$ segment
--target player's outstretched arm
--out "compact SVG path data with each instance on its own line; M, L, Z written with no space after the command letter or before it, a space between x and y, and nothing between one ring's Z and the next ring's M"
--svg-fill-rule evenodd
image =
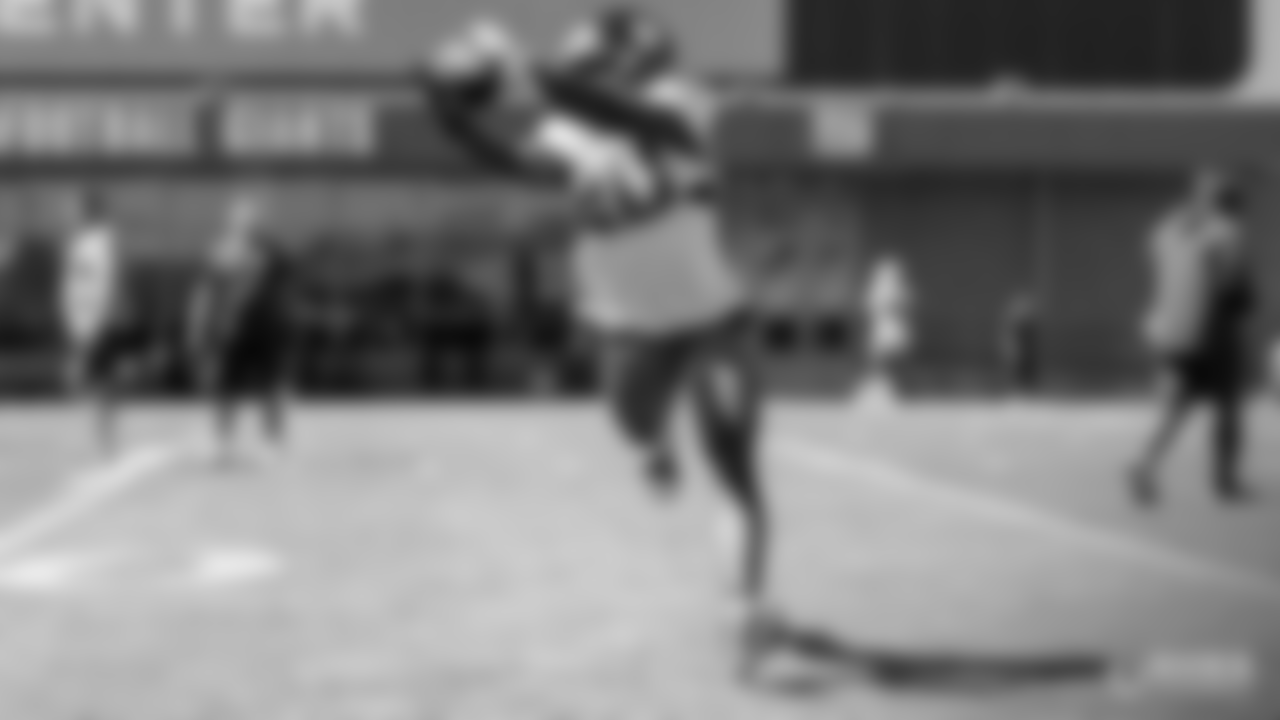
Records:
M517 42L501 24L491 19L481 19L473 23L437 50L418 74L422 95L437 125L468 158L491 171L506 175L535 177L544 170L537 158L530 155L526 144L530 128L546 110L539 75Z
M485 170L503 175L518 176L530 175L533 169L522 156L514 139L504 134L495 119L486 115L482 108L475 107L471 100L462 95L466 91L439 83L430 77L422 82L429 111L438 129L442 131L448 140L467 160L476 164Z
M702 152L705 148L705 134L692 120L671 108L632 93L620 92L564 74L547 74L547 91L555 102L566 110L604 130L621 134L634 139L648 147L666 148L684 152Z

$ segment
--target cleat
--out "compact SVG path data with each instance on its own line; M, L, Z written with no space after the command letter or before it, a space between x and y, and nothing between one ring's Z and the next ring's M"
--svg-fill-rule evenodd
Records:
M680 476L679 469L673 457L667 451L658 451L649 455L645 463L645 469L646 475L662 497L668 497L673 494L679 484Z
M1156 485L1156 478L1151 472L1145 469L1140 468L1131 472L1129 482L1131 499L1141 508L1150 508L1158 504L1160 498Z
M739 642L738 674L741 681L748 684L764 682L775 675L776 665L773 661L780 657L779 652L785 650L791 638L790 627L781 616L767 608L756 607L748 610L740 629Z
M1228 483L1220 483L1217 490L1218 498L1222 503L1232 505L1244 505L1249 504L1258 498L1256 490L1244 483L1236 481Z

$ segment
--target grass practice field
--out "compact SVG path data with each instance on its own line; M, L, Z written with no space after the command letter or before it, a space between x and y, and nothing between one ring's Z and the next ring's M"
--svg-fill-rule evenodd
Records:
M1130 506L1122 473L1152 419L1138 405L909 405L892 412L863 413L837 405L783 404L774 415L766 465L778 519L777 596L799 628L752 684L735 677L738 642L722 504L700 463L688 467L682 494L666 504L650 493L596 406L405 405L305 406L297 411L291 448L229 472L209 460L206 416L191 407L148 407L126 416L130 448L112 461L95 458L85 417L58 407L10 407L0 414L0 717L14 720L780 720L1280 718L1280 414L1261 408L1252 468L1264 496L1251 507L1219 507L1204 481L1204 434L1194 426L1170 466L1165 504L1152 512Z

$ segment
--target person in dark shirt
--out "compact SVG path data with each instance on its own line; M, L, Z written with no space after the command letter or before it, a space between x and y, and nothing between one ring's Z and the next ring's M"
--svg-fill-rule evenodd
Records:
M1143 327L1147 345L1163 369L1165 390L1160 418L1132 474L1131 489L1136 500L1146 506L1158 501L1158 468L1192 409L1203 404L1213 412L1212 473L1219 496L1226 501L1242 502L1251 494L1241 474L1241 460L1245 446L1251 327L1256 303L1256 289L1249 273L1241 217L1247 199L1239 182L1217 171L1206 171L1195 178L1190 197L1160 222L1152 238L1151 255L1155 294Z
M228 462L234 457L234 435L239 406L247 397L261 405L266 433L277 445L283 442L287 427L284 396L289 367L290 334L287 314L288 262L282 250L267 241L261 228L263 210L260 198L246 195L236 198L230 206L226 225L215 241L193 296L189 321L191 345L203 390L211 395L215 408L221 457Z

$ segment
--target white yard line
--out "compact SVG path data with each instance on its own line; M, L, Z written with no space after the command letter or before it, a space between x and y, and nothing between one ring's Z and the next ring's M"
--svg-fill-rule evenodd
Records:
M1229 588L1280 603L1280 580L1214 560L1110 531L1088 523L1077 521L1015 501L969 489L959 489L955 483L886 459L874 457L861 450L829 447L823 443L792 436L777 443L776 452L785 461L808 470L828 475L840 475L861 483L866 487L897 495L937 509L1015 528L1088 552L1177 574L1185 578Z
M190 442L142 447L131 451L107 463L89 469L72 478L67 488L52 501L13 524L0 530L0 563L12 562L15 557L56 532L90 514L144 482L159 476L161 472L188 453Z

